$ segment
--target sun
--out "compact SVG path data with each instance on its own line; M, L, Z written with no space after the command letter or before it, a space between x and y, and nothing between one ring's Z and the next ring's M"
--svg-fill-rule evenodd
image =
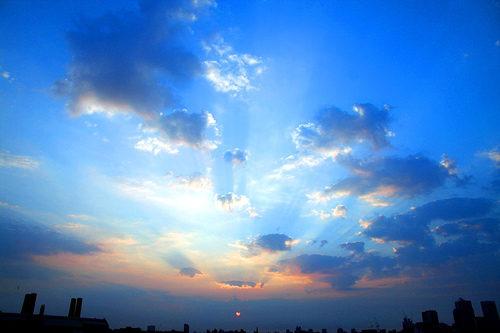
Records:
M234 314L238 317L242 316L241 315L241 312L237 312Z

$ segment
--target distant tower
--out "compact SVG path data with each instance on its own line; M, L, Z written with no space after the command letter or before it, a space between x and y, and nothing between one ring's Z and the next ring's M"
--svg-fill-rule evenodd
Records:
M495 301L481 301L481 306L483 314L484 317L487 323L490 328L500 328L500 320Z
M453 310L453 314L456 330L458 332L473 332L476 327L475 320L475 316L471 301L466 300L459 298L455 303L455 309Z
M32 293L30 294L25 294L25 298L23 304L21 312L23 314L32 315L34 311L35 307L37 294L36 293Z
M184 326L184 332L182 333L189 333L189 325L185 323Z
M433 310L427 310L429 311L422 312L422 320L424 324L437 325L439 324L439 321L437 311Z

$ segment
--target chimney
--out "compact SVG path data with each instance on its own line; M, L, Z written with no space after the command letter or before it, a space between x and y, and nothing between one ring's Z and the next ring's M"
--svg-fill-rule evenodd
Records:
M69 310L68 317L74 317L75 315L76 298L71 298L71 301Z
M77 298L76 307L74 314L74 317L80 318L82 306L82 298Z
M42 315L44 315L45 309L45 304L41 305L39 313L40 317Z
M30 294L25 294L25 298L23 304L21 312L23 314L32 315L34 311L36 300L37 295L36 293L32 293Z

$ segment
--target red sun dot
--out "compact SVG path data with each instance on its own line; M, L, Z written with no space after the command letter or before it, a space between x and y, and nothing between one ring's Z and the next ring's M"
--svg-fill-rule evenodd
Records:
M241 316L241 312L237 312L235 313L237 317Z

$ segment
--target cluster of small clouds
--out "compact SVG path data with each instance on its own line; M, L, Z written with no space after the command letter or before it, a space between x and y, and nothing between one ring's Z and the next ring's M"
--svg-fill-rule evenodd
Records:
M456 265L460 262L464 267L477 256L488 256L489 262L484 261L484 265L497 265L500 261L494 254L500 249L500 224L495 201L483 198L453 198L434 201L412 209L408 212L388 217L381 215L371 220L359 220L364 230L359 234L375 242L394 244L394 256L386 256L374 251L365 252L365 242L347 242L339 247L351 253L347 256L334 256L318 254L304 254L288 259L281 260L268 268L269 273L285 275L306 275L315 281L328 283L334 288L342 290L354 289L361 280L374 280L387 278L424 277L430 274L444 276L449 275L448 265ZM435 223L442 223L435 227L431 227ZM475 273L481 275L482 269Z
M214 60L207 60L203 62L205 69L205 76L211 83L217 91L232 93L234 96L241 91L247 91L256 88L250 83L254 78L266 69L261 58L247 54L241 54L235 53L231 46L224 42L223 38L218 36L212 44L203 43L206 53L218 58Z
M330 218L332 217L346 219L347 217L347 207L343 205L338 205L338 206L326 213L322 210L318 212L317 210L313 210L314 215L319 216L320 216L321 220L325 220Z

